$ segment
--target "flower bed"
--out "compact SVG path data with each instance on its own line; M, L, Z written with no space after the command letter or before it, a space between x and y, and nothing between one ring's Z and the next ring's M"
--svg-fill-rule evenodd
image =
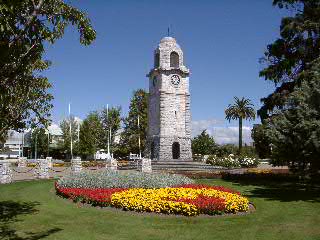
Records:
M110 206L127 210L142 212L150 212L170 214L177 214L191 216L202 214L207 214L212 215L217 214L245 212L249 210L249 203L248 199L242 196L238 192L222 187L189 184L175 187L157 188L150 189L142 188L116 188L96 189L74 188L65 188L56 183L56 188L57 194L75 201L79 201L97 206Z
M66 188L86 188L84 189L93 188L151 188L170 187L185 184L189 184L193 183L193 180L187 177L181 175L169 174L159 174L153 173L153 174L138 172L134 172L126 173L111 171L106 170L106 171L91 173L93 172L84 172L71 174L64 177L58 180L59 186Z
M247 168L252 167L256 167L259 163L259 162L256 158L252 158L244 156L236 156L232 154L229 155L224 157L219 157L215 155L208 156L207 163L215 166L219 166L227 168L236 168L245 167Z

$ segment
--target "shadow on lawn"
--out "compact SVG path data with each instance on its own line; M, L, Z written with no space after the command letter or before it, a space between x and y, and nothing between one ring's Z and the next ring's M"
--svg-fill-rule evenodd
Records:
M246 192L249 197L264 198L268 200L276 200L284 202L297 201L302 200L300 201L320 202L320 185L314 185L312 186L307 184L290 182L261 181L252 179L251 181L245 180L226 180L241 186L255 186L251 189Z
M55 228L51 229L37 233L31 232L25 232L26 237L22 237L18 235L16 230L11 226L14 222L21 221L17 217L21 215L34 214L39 211L35 208L40 204L37 202L26 202L6 201L2 201L0 204L0 239L17 240L35 240L44 238L54 233L62 230L63 229Z

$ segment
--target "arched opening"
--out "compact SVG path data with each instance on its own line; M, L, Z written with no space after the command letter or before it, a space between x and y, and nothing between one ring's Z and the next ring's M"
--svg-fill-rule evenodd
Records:
M179 68L179 57L178 53L174 52L171 52L170 57L170 67L177 68Z
M172 155L173 159L179 159L180 157L180 144L178 142L174 142L172 145Z
M151 142L151 160L155 158L155 146L154 142Z
M157 68L159 67L160 63L160 53L156 53L154 57L154 67Z

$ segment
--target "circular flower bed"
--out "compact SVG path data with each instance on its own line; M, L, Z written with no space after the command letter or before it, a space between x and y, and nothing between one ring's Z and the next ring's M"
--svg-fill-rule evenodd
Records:
M56 183L56 188L57 194L75 201L79 201L97 206L110 206L126 210L142 212L150 212L170 214L177 214L189 216L193 216L201 214L207 214L212 215L216 214L231 213L245 212L249 210L249 200L233 190L222 187L190 184L175 187L153 188L149 189L145 188L104 188L100 189L72 188L63 187Z

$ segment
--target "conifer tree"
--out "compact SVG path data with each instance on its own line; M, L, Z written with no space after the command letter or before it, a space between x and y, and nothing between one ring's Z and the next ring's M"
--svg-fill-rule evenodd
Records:
M130 102L129 112L127 117L123 119L124 126L124 130L121 136L121 144L126 152L122 154L128 155L131 151L131 153L139 154L139 145L138 140L140 135L141 145L140 149L141 149L142 154L144 150L146 142L148 121L148 94L144 89L139 89L134 92ZM139 126L138 123L138 116L139 118Z

